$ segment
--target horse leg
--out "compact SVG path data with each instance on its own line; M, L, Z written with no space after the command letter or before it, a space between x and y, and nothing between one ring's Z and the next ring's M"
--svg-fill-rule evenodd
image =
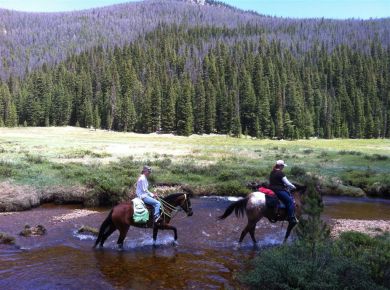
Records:
M241 243L246 235L252 227L254 225L248 221L248 223L242 232L240 237L239 239L239 243Z
M156 225L154 225L153 230L153 246L157 245L156 244L156 242L158 231L158 226Z
M284 244L287 240L289 236L291 231L294 227L296 224L294 223L289 222L286 232L285 237L283 241Z
M177 231L176 227L168 225L164 225L163 224L162 229L167 230L172 230L174 233L174 243L176 243L178 237L177 235Z
M103 247L103 245L107 238L116 230L115 226L111 225L109 229L106 230L101 239L100 243L100 247Z
M253 242L254 246L258 243L257 242L255 238L255 234L256 224L254 224L249 230L250 235Z
M129 225L126 225L124 226L119 229L120 233L119 237L117 242L119 249L123 249L123 243L129 229Z

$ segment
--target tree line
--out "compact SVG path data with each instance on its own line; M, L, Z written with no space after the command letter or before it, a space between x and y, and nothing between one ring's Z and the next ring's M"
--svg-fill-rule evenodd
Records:
M325 43L318 42L305 52L297 53L297 48L284 46L281 40L269 40L258 26L244 26L237 28L206 26L190 27L160 24L157 29L143 36L130 45L108 49L100 46L70 57L57 65L45 65L22 78L11 77L0 85L0 126L62 126L66 125L145 133L156 132L174 133L181 135L218 133L239 136L243 134L259 138L366 138L390 137L388 122L390 111L390 49L373 40L367 44L370 49L366 52L342 44L329 51Z

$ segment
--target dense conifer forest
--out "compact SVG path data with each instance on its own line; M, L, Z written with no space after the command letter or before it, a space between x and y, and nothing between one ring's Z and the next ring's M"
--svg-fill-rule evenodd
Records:
M67 45L48 45L46 39L38 40L47 44L40 61L26 62L29 67L12 66L12 58L16 64L24 62L22 57L3 57L2 82L0 88L0 126L80 126L122 131L175 133L181 135L218 133L236 135L245 134L260 138L372 138L389 137L390 93L390 68L389 19L363 21L357 20L338 21L321 19L299 20L267 17L216 5L199 7L190 3L169 1L181 14L171 21L156 17L142 32L136 28L106 33L105 41L98 37L87 44L76 46L69 50ZM114 7L84 12L82 21L87 22L99 11L118 20L118 16ZM155 5L161 12L168 2L147 1L145 5ZM42 19L35 15L22 14L26 21ZM8 46L22 50L23 44L17 41ZM122 13L124 19L131 19L130 8ZM111 35L118 35L117 41L110 41ZM65 13L60 17L73 17ZM226 15L233 17L229 23ZM45 54L51 50L50 57Z

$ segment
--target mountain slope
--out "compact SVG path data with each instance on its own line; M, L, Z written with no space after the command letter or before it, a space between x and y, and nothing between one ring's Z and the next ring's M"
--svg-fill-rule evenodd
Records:
M386 48L390 42L390 19L364 21L356 20L343 21L316 19L303 20L268 17L231 8L212 1L216 5L196 5L194 1L154 0L148 0L143 2L122 4L103 8L82 11L62 13L25 13L0 9L0 54L1 58L0 71L0 79L7 79L9 75L23 76L26 72L31 71L45 63L54 64L66 59L70 55L77 54L90 48L98 46L107 47L122 46L131 42L156 28L161 23L171 24L175 23L189 27L203 25L232 28L248 25L262 28L262 33L269 39L281 40L282 45L292 48L297 54L308 50L316 43L321 43L330 51L339 44L344 43L358 50L369 51L368 43L375 39Z

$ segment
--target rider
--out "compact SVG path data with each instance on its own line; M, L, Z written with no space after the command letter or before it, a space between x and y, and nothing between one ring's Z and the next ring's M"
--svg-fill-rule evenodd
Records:
M140 176L137 181L136 189L136 193L137 197L138 197L144 201L144 203L151 205L154 207L154 221L157 222L160 216L160 211L161 203L157 200L154 198L158 196L157 195L147 190L149 185L147 179L147 178L151 173L151 167L147 166L144 166Z
M285 204L289 218L289 222L295 224L299 222L295 216L295 208L293 200L288 191L288 188L297 189L287 178L283 172L283 170L286 165L283 160L277 160L270 174L269 180L270 184L270 188L274 191L279 199Z

